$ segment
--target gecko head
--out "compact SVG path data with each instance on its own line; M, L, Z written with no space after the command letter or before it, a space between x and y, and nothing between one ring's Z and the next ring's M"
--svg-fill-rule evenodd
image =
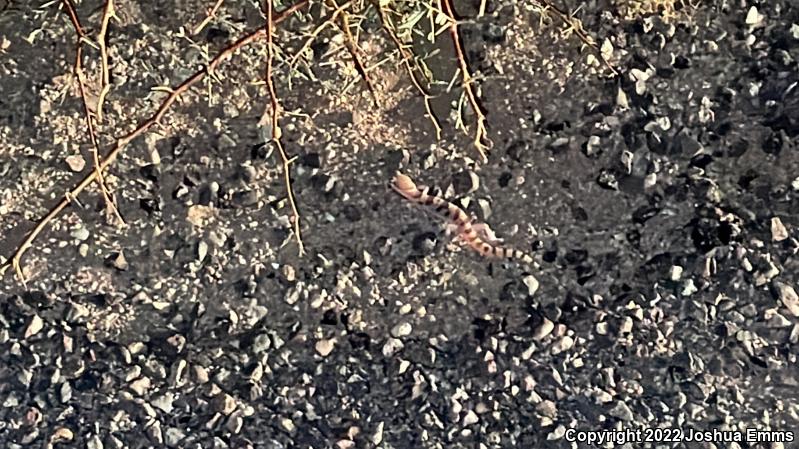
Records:
M411 191L416 189L416 185L411 179L411 178L399 172L397 172L394 179L394 186L398 189L402 191Z

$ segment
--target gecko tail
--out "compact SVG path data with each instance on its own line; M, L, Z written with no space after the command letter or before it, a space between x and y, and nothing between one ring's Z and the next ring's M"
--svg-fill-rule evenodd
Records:
M500 258L517 261L529 264L534 264L534 259L528 254L519 250L509 248L501 247L495 247L494 255Z

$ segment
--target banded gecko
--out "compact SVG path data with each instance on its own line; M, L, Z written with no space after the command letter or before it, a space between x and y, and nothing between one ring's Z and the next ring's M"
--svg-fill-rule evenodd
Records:
M397 171L391 185L392 189L408 200L421 205L434 208L436 213L450 221L450 227L456 231L458 236L462 242L485 257L494 258L516 259L529 264L533 264L533 257L521 251L504 247L498 244L501 242L485 224L473 222L472 218L460 207L440 197L429 194L430 188L425 186L417 186L411 178Z

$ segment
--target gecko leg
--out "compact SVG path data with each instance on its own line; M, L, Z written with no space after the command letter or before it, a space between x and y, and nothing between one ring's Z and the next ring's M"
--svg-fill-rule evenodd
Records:
M445 234L447 237L452 239L452 241L460 246L467 246L468 242L464 239L462 233L458 224L454 223L445 223Z
M497 237L487 224L483 223L476 223L471 226L478 234L483 240L492 245L496 245L502 243L503 239Z

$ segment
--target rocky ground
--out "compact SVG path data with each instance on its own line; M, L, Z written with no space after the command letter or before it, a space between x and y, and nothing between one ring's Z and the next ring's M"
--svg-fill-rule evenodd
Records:
M96 189L90 188L45 231L23 258L28 283L23 287L8 270L0 284L0 447L146 448L463 448L598 447L571 441L571 430L765 430L778 442L630 443L603 447L799 448L799 295L799 213L799 6L779 1L708 2L665 12L606 1L585 2L576 15L620 74L615 76L554 17L544 18L532 2L490 3L486 17L464 23L462 34L485 108L493 147L488 163L480 163L470 136L455 129L458 82L446 93L454 65L447 32L429 50L439 49L434 72L448 75L434 106L443 123L439 141L420 96L400 64L380 59L392 46L372 23L361 36L380 104L376 108L335 33L325 33L292 71L277 63L286 151L297 158L291 168L307 254L299 258L278 159L258 124L266 105L262 43L246 48L178 102L158 126L128 147L106 175L127 226L113 226ZM6 258L39 218L91 169L92 158L76 84L70 75L74 57L75 31L57 3L6 2L0 14L0 255ZM112 85L99 131L103 148L153 113L172 86L191 75L228 43L263 23L252 2L225 2L218 16L196 37L182 31L201 21L208 1L153 2L150 9L121 1L109 33ZM457 200L510 245L534 254L535 265L487 261L450 240L438 219L409 204L386 187L397 169ZM303 44L309 21L296 16L283 24L278 39L289 58ZM90 31L100 22L103 2L80 2L77 13ZM92 98L97 98L98 51L86 50L84 61Z

